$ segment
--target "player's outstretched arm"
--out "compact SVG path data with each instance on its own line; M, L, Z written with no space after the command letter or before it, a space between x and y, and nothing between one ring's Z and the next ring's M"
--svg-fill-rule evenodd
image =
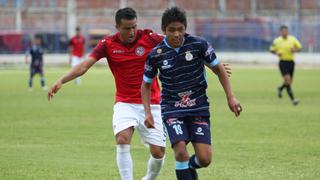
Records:
M74 67L67 73L58 79L49 90L48 93L48 100L50 101L59 90L62 86L63 84L68 82L82 75L87 72L87 70L97 61L92 58L88 58L76 66Z
M222 63L223 66L229 78L230 76L231 78L232 73L232 69L228 63Z
M222 64L221 63L215 66L216 67L211 68L214 73L218 76L220 82L223 87L224 90L227 97L229 107L232 112L234 112L234 113L237 118L240 114L242 110L242 108L239 101L234 97L231 87L226 70Z
M141 94L142 102L144 107L145 113L145 122L144 122L147 128L154 128L154 120L151 112L150 101L151 84L143 81L141 87Z

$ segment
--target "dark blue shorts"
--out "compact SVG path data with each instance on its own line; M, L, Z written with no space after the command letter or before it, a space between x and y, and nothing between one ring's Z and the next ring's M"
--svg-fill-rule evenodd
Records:
M43 72L43 67L41 66L31 66L30 69L30 76L32 77L36 74L41 74L42 76Z
M188 116L186 117L174 118L170 118L164 119L164 123L166 127L169 137L170 141L172 145L180 141L192 142L208 144L211 145L211 140L210 121L210 117L196 117Z

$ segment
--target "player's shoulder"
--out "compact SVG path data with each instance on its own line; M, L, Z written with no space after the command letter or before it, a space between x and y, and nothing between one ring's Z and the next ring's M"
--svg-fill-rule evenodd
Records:
M166 47L165 42L164 44L163 40L159 43L153 48L151 50L149 53L148 57L151 58L156 58L160 57L165 54L166 54L166 48L163 47Z
M155 37L159 37L163 38L164 36L164 35L156 33L157 32L153 32L153 30L149 29L139 29L138 32L140 31L143 35L148 36Z
M273 43L277 43L283 40L282 36L280 36L276 37L273 41Z
M292 40L294 41L298 41L296 37L292 35L287 36Z
M208 46L209 42L203 37L199 36L196 36L188 34L185 37L185 39L186 43L184 44L192 44L197 47L204 47Z
M138 35L139 33L143 34L141 36L141 38L144 38L146 40L150 40L148 41L154 45L154 46L160 43L164 39L164 35L154 32L150 29L140 29L142 30L138 30Z
M204 37L198 36L188 34L187 33L185 37L187 41L201 43L207 43L207 41Z
M109 35L105 35L99 42L101 44L106 45L114 42L115 40L116 42L117 37L117 33Z

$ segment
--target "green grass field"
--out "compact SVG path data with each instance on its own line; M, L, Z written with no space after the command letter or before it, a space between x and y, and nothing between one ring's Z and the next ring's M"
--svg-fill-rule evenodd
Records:
M51 103L47 101L45 92L40 89L39 78L35 76L34 83L35 87L33 92L29 92L27 85L28 70L0 70L0 179L75 179L105 179L109 180L120 179L115 160L116 155L114 139L112 129L112 113L114 97L114 83L110 72L104 68L93 68L83 77L81 86L77 86L72 82L64 86ZM237 68L233 69L232 85L236 95L244 107L244 111L240 118L236 118L228 109L223 91L214 75L208 75L209 81L208 94L211 100L212 124L214 151L213 164L208 168L199 170L199 179L205 180L218 179L269 179L320 179L320 69L297 69L293 89L296 95L301 102L297 107L292 106L286 94L283 99L279 100L276 95L276 88L281 80L277 69L253 68ZM146 170L146 163L149 157L148 151L142 144L136 133L132 143L132 155L134 163L134 178L138 180L143 176ZM175 180L174 167L174 161L172 150L168 147L165 165L159 178L163 180ZM68 69L47 69L46 74L47 81L50 85Z

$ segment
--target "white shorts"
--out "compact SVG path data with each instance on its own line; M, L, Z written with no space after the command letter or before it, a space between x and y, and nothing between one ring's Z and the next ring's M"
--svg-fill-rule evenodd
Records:
M73 67L77 65L82 61L82 57L75 56L73 55L71 59L71 67Z
M118 102L114 105L113 124L113 129L114 135L130 127L134 127L139 133L144 144L150 144L159 146L164 147L166 146L166 135L162 121L161 114L161 109L160 105L151 105L151 111L154 119L154 123L155 128L147 128L144 124L145 117L145 113L144 108L142 104L134 104L128 103Z

